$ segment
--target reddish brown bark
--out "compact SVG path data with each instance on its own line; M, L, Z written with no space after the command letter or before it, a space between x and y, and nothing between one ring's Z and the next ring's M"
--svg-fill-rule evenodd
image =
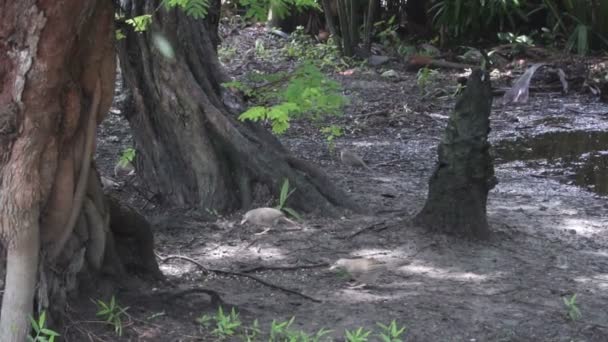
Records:
M100 185L94 182L95 173L89 173L95 137L95 126L102 120L112 101L115 72L113 9L110 1L41 1L26 0L0 2L0 231L3 243L7 248L7 277L3 298L0 328L0 341L23 341L29 330L28 315L32 314L34 292L40 244L54 256L59 256L53 266L57 273L46 273L44 266L38 279L45 279L46 287L39 289L39 307L63 305L54 298L65 298L66 284L75 282L75 274L81 267L68 271L68 266L78 265L76 257L86 244L95 244L90 237L106 235L110 211L104 203ZM92 268L98 267L105 249L96 248L97 255L87 254ZM106 217L93 225L81 209L86 201L88 217Z

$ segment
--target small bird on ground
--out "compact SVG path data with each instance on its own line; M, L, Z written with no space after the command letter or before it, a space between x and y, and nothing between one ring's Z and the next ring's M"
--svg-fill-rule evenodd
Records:
M362 158L352 151L345 149L344 149L340 151L340 158L342 163L346 165L359 168L360 167L364 168L370 171L372 171L362 159Z
M134 175L135 173L135 169L132 163L131 162L121 163L123 162L119 162L115 165L114 169L114 173L115 177L120 178Z
M281 221L297 225L297 223L287 218L283 212L277 209L268 207L263 207L259 208L253 209L245 213L241 222L241 225L247 222L251 223L255 225L264 226L273 226L277 225Z
M370 284L375 282L382 272L386 270L386 264L372 258L361 258L351 259L343 258L336 261L330 268L330 270L339 270L347 272L350 275L351 279L363 284Z

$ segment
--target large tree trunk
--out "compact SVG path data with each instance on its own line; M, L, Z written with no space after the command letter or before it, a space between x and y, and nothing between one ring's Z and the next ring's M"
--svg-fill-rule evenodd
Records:
M7 251L6 279L0 321L0 341L24 341L30 329L29 317L33 312L36 288L38 310L49 310L53 313L63 311L67 292L77 287L77 275L85 271L98 271L115 252L113 235L109 228L112 213L104 197L92 159L95 143L95 128L103 118L112 101L116 65L113 44L113 9L110 1L44 1L24 0L0 2L0 234Z
M228 79L221 69L209 30L218 28L187 16L179 9L154 11L160 2L148 0L136 2L124 1L122 6L127 18L153 12L152 24L144 34L127 31L127 37L119 42L119 55L125 83L132 93L131 107L124 111L133 131L137 152L136 165L139 175L174 205L195 206L222 211L249 207L252 201L252 190L256 184L262 184L277 194L284 179L288 179L297 190L290 199L290 205L306 211L336 212L339 206L354 208L355 204L314 166L292 157L276 138L258 125L238 121L235 114L240 110L230 112L223 101L227 94L220 84ZM164 55L154 42L165 41L171 46L170 55Z
M431 230L469 237L484 238L488 236L489 232L486 215L486 205L488 192L496 185L492 160L489 150L488 134L490 130L489 118L491 109L492 97L489 74L476 69L469 78L466 88L451 116L438 150L438 164L429 182L428 198L423 209L415 218L414 222Z

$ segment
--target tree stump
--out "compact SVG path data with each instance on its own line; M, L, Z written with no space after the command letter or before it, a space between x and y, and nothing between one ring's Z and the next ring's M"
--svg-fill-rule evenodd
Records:
M432 230L466 237L485 238L489 235L486 213L487 194L497 183L494 175L493 162L489 152L488 132L490 132L489 119L492 102L492 96L489 74L480 70L475 70L468 80L466 89L456 105L455 109L450 118L442 140L438 148L438 163L429 183L428 197L425 206L414 219L414 223Z

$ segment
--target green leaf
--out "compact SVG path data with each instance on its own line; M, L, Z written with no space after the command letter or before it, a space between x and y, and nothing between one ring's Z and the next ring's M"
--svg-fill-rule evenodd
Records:
M196 19L201 19L207 16L209 5L209 0L163 0L163 4L166 10L168 10L177 7L184 11L187 15L192 17Z
M58 333L50 329L44 328L42 330L41 328L41 333L45 334L50 337L51 336L61 336Z
M288 207L283 207L282 210L289 214L291 216L297 219L297 220L301 220L301 216L293 209Z
M130 19L125 20L126 23L130 25L134 28L135 32L142 32L146 31L149 25L151 24L152 20L152 15L148 14L144 14L146 15L137 16Z

